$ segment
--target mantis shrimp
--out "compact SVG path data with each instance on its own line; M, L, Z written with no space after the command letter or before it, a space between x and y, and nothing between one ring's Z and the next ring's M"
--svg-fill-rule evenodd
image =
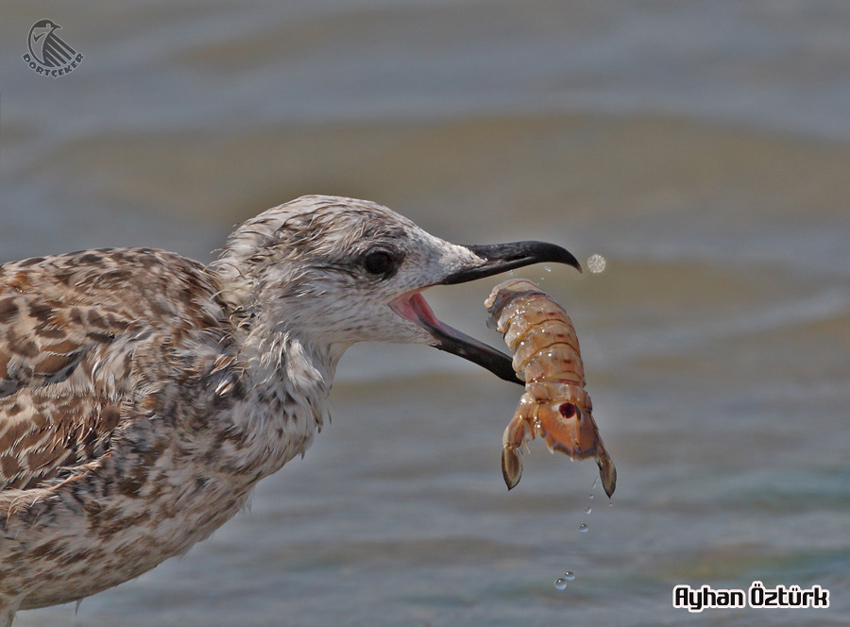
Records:
M530 281L515 279L498 284L485 301L490 316L488 322L502 334L513 355L513 367L519 379L525 382L526 391L522 396L514 416L503 434L502 471L509 490L520 482L522 466L518 450L522 444L540 435L551 452L557 450L569 455L571 459L595 457L605 493L610 497L616 487L616 469L605 448L592 415L591 399L584 389L586 382L578 341L573 325L565 310L539 287Z

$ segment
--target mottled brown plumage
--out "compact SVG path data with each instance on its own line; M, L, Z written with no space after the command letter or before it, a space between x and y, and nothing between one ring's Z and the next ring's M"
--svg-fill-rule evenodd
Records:
M205 538L241 508L254 484L306 449L326 418L325 403L339 358L352 343L371 340L422 343L460 354L500 374L509 368L509 359L438 322L418 293L430 285L468 280L537 261L570 261L569 253L551 245L528 243L489 247L459 247L435 238L389 210L366 201L310 195L270 210L238 227L218 260L208 267L171 252L147 249L101 249L0 264L0 625L10 625L16 611L76 600L131 579Z

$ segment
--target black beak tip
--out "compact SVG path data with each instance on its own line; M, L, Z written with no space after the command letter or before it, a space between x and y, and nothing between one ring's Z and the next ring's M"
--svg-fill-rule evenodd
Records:
M548 247L552 247L554 248L548 249L552 254L554 258L550 260L551 262L560 263L571 266L576 269L579 273L583 272L582 266L575 256L564 248L554 245L541 243Z

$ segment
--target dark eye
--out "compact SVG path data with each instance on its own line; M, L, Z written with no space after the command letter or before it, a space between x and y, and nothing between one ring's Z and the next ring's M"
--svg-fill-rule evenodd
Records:
M363 266L368 273L375 275L389 275L395 270L398 264L397 260L390 252L383 250L369 252L363 259Z

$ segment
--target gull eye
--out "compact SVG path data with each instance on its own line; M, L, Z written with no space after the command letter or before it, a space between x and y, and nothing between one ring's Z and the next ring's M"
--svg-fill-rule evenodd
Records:
M363 266L366 271L373 275L381 275L388 276L398 267L398 261L390 252L383 250L376 250L367 254L363 259Z

